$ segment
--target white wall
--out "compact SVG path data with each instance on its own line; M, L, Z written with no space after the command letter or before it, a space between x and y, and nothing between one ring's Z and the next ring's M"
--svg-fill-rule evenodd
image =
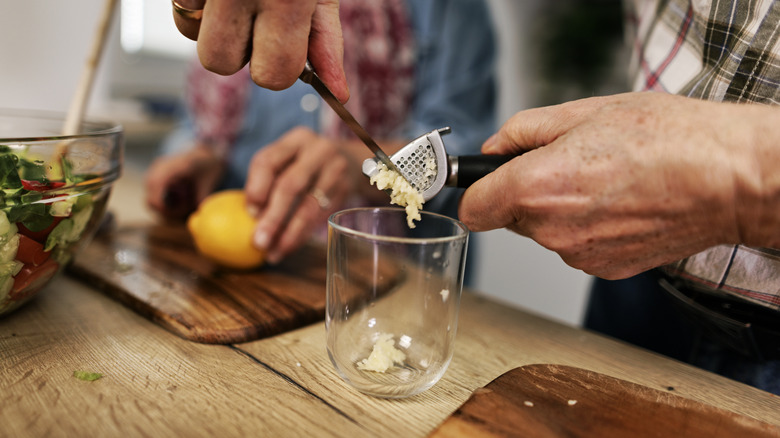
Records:
M65 112L68 107L80 77L102 9L102 2L98 0L74 0L62 1L40 0L0 0L0 88L0 107L39 109ZM106 66L102 65L93 94L91 107L106 101Z
M105 3L105 0L73 0L63 1L41 0L0 0L0 69L0 107L9 108L39 109L62 112L67 111L84 69ZM155 94L165 96L180 96L183 80L183 68L186 62L181 56L171 56L159 50L142 54L128 54L121 51L119 8L139 1L124 0L118 2L101 62L95 78L87 111L90 116L127 116L125 102L118 102L117 98L124 99L138 93ZM176 32L170 12L157 27L165 25L173 29L170 33L183 40L190 42ZM166 11L170 6L162 0L145 0Z
M576 325L581 323L590 277L582 272L569 267L554 253L542 247L531 240L505 230L497 230L479 234L480 248L477 270L476 288L512 305L525 308L558 320ZM533 67L534 61L529 40L523 30L533 27L538 5L545 0L489 0L498 33L500 49L499 73L501 81L500 114L501 123L516 112L532 104L536 79Z
M103 0L73 0L63 1L41 0L0 0L0 41L0 107L31 108L66 111L82 70L103 4ZM527 239L503 230L481 233L483 245L477 268L477 288L513 305L520 306L568 323L579 324L587 292L588 276L567 266L554 254ZM182 60L156 56L134 56L122 54L119 48L119 23L115 20L105 60L101 66L88 110L89 114L127 117L117 105L115 97L125 97L131 91L145 88L151 92L177 96L181 81ZM536 78L532 69L533 62L526 30L532 26L536 8L545 0L488 0L493 9L501 44L500 72L502 81L500 108L502 121L518 110L527 107L532 100Z

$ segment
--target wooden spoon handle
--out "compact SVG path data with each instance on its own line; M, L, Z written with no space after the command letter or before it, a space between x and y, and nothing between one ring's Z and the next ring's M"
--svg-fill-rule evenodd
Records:
M77 88L68 111L63 129L63 135L73 135L77 133L83 119L95 76L106 41L111 20L118 1L116 0L106 0L102 16L100 19L98 29L92 43L92 47Z

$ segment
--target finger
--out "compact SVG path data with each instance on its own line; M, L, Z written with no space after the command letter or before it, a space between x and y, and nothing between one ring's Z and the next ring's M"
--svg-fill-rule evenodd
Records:
M284 2L272 1L264 1L263 8L254 21L251 53L250 70L253 81L262 87L274 90L286 89L296 81L303 70L307 56L312 20L317 2L310 0L293 0Z
M523 167L522 163L527 159L528 155L524 155L509 162L472 184L462 195L458 209L458 217L472 231L485 231L495 229L504 228L510 225L518 227L522 224L524 212L516 207L513 197L514 194L520 193L524 190Z
M247 62L251 47L251 34L256 13L256 3L247 1L215 0L210 0L205 4L202 22L199 29L197 49L200 61L205 68L213 72L224 75L234 74L242 68Z
M258 218L255 234L255 245L262 249L267 249L271 248L283 228L285 223L296 209L307 193L315 176L311 171L306 171L307 165L297 161L292 164L277 177L270 190L270 195L266 204Z
M321 178L323 170L332 167L331 163L340 157L333 152L332 144L327 140L317 137L307 130L297 130L284 138L300 147L294 148L299 152L305 148L305 153L298 153L293 160L288 163L286 169L277 173L276 178L272 183L267 204L258 218L255 235L255 244L259 247L267 250L272 253L279 244L279 240L286 231L301 205L314 203L320 208L319 202L310 193L314 186L322 190L329 190L328 186L319 187L313 184ZM311 225L309 210L304 210L303 219ZM336 175L328 177L329 181L336 181ZM343 203L343 198L338 201ZM296 231L292 233L297 235Z
M154 161L145 175L145 187L147 203L153 210L164 213L166 207L164 202L165 194L172 183L177 179L181 178L182 174L182 170L176 159L164 157Z
M321 209L317 201L311 196L305 196L297 206L295 211L282 229L278 238L268 249L267 258L270 263L277 263L290 253L300 247L311 235L315 229L312 225L319 219Z
M302 186L296 187L281 184L281 182L275 187L268 204L263 210L258 219L254 235L254 244L259 248L270 252L276 247L279 236L283 233L284 228L301 202L305 199L309 202L316 202L313 198L300 195Z
M319 226L323 226L328 216L342 205L349 193L348 185L343 178L346 160L333 159L326 162L317 180L313 185L313 189L305 196L301 200L297 207L282 229L278 238L269 248L268 255L270 261L278 261L297 249L307 241ZM319 193L318 197L326 199L319 199L312 194L315 190Z
M490 138L482 145L482 152L486 154L519 154L549 144L582 122L586 116L603 103L601 98L590 98L557 105L531 109L518 112L513 116Z
M351 179L345 175L350 170L349 161L340 157L328 159L319 174L318 180L314 183L313 187L319 189L330 201L330 210L333 210L336 206L340 206L351 190Z
M267 205L278 176L294 159L298 151L290 148L274 148L269 146L257 153L252 159L244 189L249 203L253 205L255 209L263 209Z
M313 145L317 140L317 135L307 128L295 128L281 137L275 142L268 145L253 156L245 185L245 189L249 202L259 208L263 208L267 203L277 178L297 157L301 149L307 145ZM316 153L320 148L313 147L308 149ZM311 174L314 170L309 170L307 174Z
M193 40L197 40L201 21L199 18L189 16L186 12L177 10L177 6L192 11L202 10L204 8L205 0L175 0L172 6L174 22L180 32L185 36Z
M194 188L192 188L193 182L192 174L181 159L161 159L154 163L147 173L145 182L147 197L147 205L153 210L166 217L173 218L181 218L185 216L195 207L195 201L192 195Z
M347 168L348 160L339 157L327 160L319 172L319 176L307 193L311 197L316 200L320 210L320 214L314 226L323 222L332 212L341 207L351 192L353 187L349 179L344 176L349 169Z
M318 177L322 166L326 162L326 158L321 157L317 154L308 152L310 150L316 150L318 145L316 143L311 145L307 149L307 153L299 153L295 155L295 159L289 162L285 169L277 173L276 183L274 182L267 205L267 209L279 212L285 209L284 206L294 205L304 196L309 193L313 183ZM285 210L291 210L289 207ZM281 213L278 217L282 217Z
M312 22L311 36L309 42L308 57L314 69L333 94L343 103L349 99L349 92L343 66L343 38L338 8L338 1L322 1L316 9Z
M145 183L146 203L153 211L162 212L164 209L163 196L165 188L167 185L167 176L165 172L157 171L156 167L152 166L145 176Z

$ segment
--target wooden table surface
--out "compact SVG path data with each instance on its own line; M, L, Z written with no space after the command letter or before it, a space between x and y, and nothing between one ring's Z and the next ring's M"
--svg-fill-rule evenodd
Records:
M376 399L356 392L339 378L327 357L323 322L268 339L236 345L204 345L179 338L90 287L63 275L37 298L0 320L0 436L18 437L59 436L97 437L118 436L317 436L387 436L420 437L428 435L470 397L471 393L509 370L529 364L561 364L587 369L657 389L672 390L675 394L780 426L780 397L738 383L574 327L567 326L496 302L471 290L464 295L454 357L448 371L435 387L416 397L399 400ZM148 220L139 192L138 173L129 168L114 192L111 207L125 221ZM73 378L75 369L103 373L101 379L90 382Z

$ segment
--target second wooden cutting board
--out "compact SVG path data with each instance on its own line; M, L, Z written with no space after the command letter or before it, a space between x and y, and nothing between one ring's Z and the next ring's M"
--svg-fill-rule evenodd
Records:
M246 342L281 333L324 319L326 295L326 251L324 246L309 245L289 257L281 264L248 271L240 271L221 268L198 255L184 226L155 224L150 226L126 227L98 235L67 269L70 274L102 290L173 333L195 342L224 344Z
M780 437L780 428L743 416L673 394L575 367L547 364L536 364L515 368L500 376L483 388L477 389L466 402L431 434L429 438L458 438L473 437L496 438L523 437L556 438L624 438L659 438L683 436L693 438L720 438L743 437L759 438Z

